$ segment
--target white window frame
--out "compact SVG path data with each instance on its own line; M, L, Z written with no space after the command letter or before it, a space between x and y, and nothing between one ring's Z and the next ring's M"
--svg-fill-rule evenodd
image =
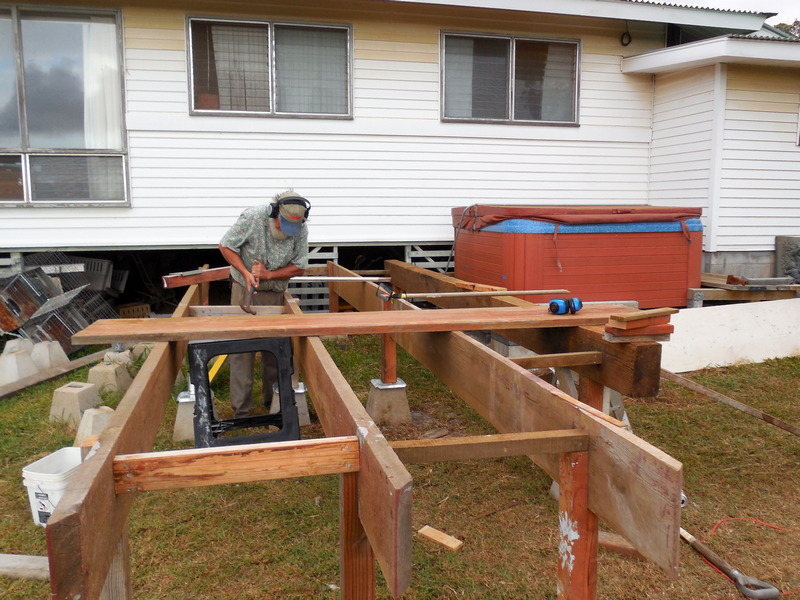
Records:
M22 201L0 199L0 208L105 207L130 207L127 132L125 120L124 60L120 10L113 9L96 9L65 6L0 5L0 9L10 13L14 38L13 45L14 56L17 66L17 92L21 146L17 148L0 148L0 156L21 157L21 175L23 191ZM113 18L115 24L119 79L121 120L121 149L107 150L109 149L34 148L30 147L27 123L27 112L22 67L23 62L20 33L21 22L20 11L28 13L71 15L82 17L95 15ZM31 172L31 158L43 156L62 157L110 157L119 158L122 171L123 198L118 200L51 200L33 199L33 186Z
M188 63L188 84L189 114L197 116L234 116L348 120L353 120L353 29L351 25L335 23L296 22L288 21L244 19L197 16L187 16L186 25L186 32ZM268 34L269 61L269 111L259 111L198 108L195 104L194 62L195 58L192 42L192 22L200 22L212 24L239 24L264 26ZM346 113L318 113L277 111L277 104L275 26L282 27L294 27L312 29L327 29L345 31L347 40L346 49L347 56L345 89Z
M482 33L469 31L440 31L440 117L442 122L465 123L486 123L520 125L577 127L580 123L579 107L580 99L581 41L574 39L546 38L507 34ZM500 119L477 117L450 117L445 114L446 106L445 102L446 76L445 41L448 36L477 39L507 40L509 47L509 60L507 76L508 87L507 92L508 103L506 111L510 118ZM573 103L572 108L575 120L566 121L528 120L514 118L515 87L514 72L516 61L516 41L528 41L549 43L570 44L575 46L575 65Z

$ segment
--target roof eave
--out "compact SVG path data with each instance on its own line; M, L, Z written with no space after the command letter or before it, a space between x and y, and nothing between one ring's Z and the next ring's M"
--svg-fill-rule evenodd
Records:
M622 19L650 22L716 27L740 31L754 31L760 29L766 19L777 14L772 12L757 13L698 8L692 7L632 2L621 0L560 0L556 2L549 0L390 0L388 1L514 11L543 13L601 18Z
M683 70L722 63L731 63L800 68L800 43L787 42L779 39L773 40L739 38L724 36L649 52L640 55L627 57L622 60L622 72L627 73L662 73Z

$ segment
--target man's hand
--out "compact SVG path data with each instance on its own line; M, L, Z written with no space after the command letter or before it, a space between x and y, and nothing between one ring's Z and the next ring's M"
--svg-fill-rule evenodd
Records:
M252 274L256 281L257 282L261 280L269 280L273 278L271 276L272 272L265 267L262 263L256 260L253 265L252 270Z

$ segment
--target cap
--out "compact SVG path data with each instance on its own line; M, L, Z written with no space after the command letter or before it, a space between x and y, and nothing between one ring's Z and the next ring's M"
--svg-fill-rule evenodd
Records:
M287 236L296 236L300 234L302 225L306 211L306 206L296 203L280 204L279 214L280 228Z

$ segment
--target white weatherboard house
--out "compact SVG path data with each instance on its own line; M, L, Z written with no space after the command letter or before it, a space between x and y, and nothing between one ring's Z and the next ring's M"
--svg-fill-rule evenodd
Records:
M376 246L423 249L452 244L451 208L473 204L639 204L703 207L705 270L743 263L737 274L771 277L775 236L800 236L800 43L763 24L772 13L701 9L624 0L297 0L70 2L0 3L0 257L45 250L76 252L158 250L174 253L211 249L244 208L267 201L272 194L290 187L311 199L310 242L331 255L344 248Z

